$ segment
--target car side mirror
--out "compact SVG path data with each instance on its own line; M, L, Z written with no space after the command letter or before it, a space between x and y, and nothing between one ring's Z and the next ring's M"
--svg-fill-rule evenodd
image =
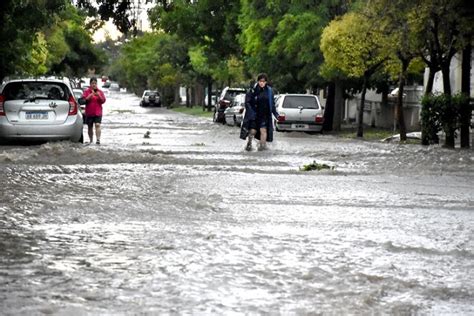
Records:
M86 103L86 102L85 98L82 97L78 99L79 106L80 105L85 105Z

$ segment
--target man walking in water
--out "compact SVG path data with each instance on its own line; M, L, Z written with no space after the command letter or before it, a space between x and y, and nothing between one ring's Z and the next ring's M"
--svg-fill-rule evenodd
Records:
M82 94L86 101L85 116L86 114L86 123L88 127L88 135L91 143L93 143L94 127L95 127L96 140L96 144L100 144L101 131L102 111L102 105L106 100L104 93L97 86L97 79L93 77L90 80L90 87Z

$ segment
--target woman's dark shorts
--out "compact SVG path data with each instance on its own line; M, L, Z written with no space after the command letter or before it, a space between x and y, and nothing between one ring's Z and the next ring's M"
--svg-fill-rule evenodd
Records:
M258 120L253 120L249 122L249 129L253 129L257 130L261 128L267 128L267 124L266 120L260 120L256 119Z
M101 124L102 116L87 116L86 119L86 124L89 126L95 125L93 124L96 123Z

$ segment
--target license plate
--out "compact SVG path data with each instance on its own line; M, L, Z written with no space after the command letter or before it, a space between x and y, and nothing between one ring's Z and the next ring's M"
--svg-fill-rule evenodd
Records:
M291 127L295 129L308 129L309 126L306 124L292 124L292 126Z
M28 120L47 120L48 118L48 112L40 112L37 111L33 112L26 112L25 118Z

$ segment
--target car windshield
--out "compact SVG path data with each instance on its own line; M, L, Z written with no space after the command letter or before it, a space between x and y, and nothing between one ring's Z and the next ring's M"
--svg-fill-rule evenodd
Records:
M312 96L288 96L284 98L283 104L283 108L297 108L302 107L305 109L319 109L319 107L317 103L316 98Z
M67 101L69 96L67 92L67 88L64 84L53 82L41 82L36 81L32 82L12 82L7 84L4 89L3 92L7 101L10 100L38 99L64 100Z

